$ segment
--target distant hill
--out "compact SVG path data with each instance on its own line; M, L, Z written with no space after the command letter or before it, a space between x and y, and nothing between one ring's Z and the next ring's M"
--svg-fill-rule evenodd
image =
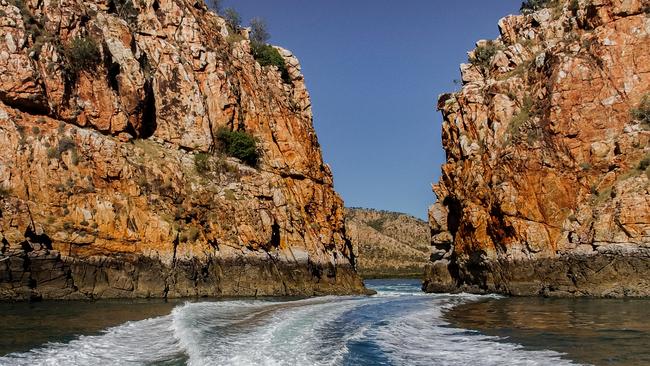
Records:
M430 255L430 230L427 222L409 215L401 213L360 208L346 208L346 226L347 234L351 239L358 258L358 270L362 277L370 278L375 277L422 277L424 265L428 262Z

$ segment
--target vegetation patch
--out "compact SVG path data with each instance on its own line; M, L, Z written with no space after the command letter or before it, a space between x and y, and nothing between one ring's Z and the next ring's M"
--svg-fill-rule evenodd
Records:
M64 53L67 62L64 66L69 75L75 77L82 71L93 71L101 61L101 53L98 45L94 39L88 36L83 36L74 38L65 49Z
M10 196L12 191L11 190L10 188L0 185L0 199L2 199L6 198Z
M205 153L199 153L194 156L194 162L195 168L198 173L202 174L206 173L211 170L210 163L210 155Z
M134 6L133 0L109 0L109 12L115 14L126 21L129 26L133 28L137 25L137 19L139 12Z
M67 137L62 137L59 141L58 145L55 149L54 147L49 148L47 152L48 158L53 158L60 159L62 154L67 151L71 151L73 155L73 161L76 154L76 143L71 139Z
M532 98L526 96L523 101L522 105L518 113L514 115L508 127L508 133L513 137L518 137L523 128L525 123L533 116L533 110L534 104Z
M244 131L232 131L226 128L220 128L217 133L217 139L223 152L230 156L238 159L250 166L254 167L257 165L259 158L259 153L257 147L257 142L255 138Z
M650 154L648 154L640 161L637 167L637 169L641 171L646 171L649 167L650 169Z
M269 66L276 66L281 74L282 80L286 83L290 83L291 79L284 59L277 49L270 45L254 42L251 45L252 54L255 59L262 67Z
M580 167L583 171L587 171L592 169L592 165L589 163L582 163L581 162Z
M522 4L520 8L521 13L524 14L529 14L542 9L548 7L555 1L551 0L527 0L522 3Z
M386 217L382 217L380 218L368 221L367 224L369 226L374 229L378 231L381 231L387 219Z
M241 26L242 19L238 12L233 8L226 8L223 13L223 17L228 25L229 26L234 30L237 31Z
M632 118L640 122L644 129L650 129L650 94L646 94L642 99L638 107L631 111Z
M491 62L494 57L503 47L499 45L493 41L488 41L484 44L479 46L474 50L473 55L468 58L469 62L485 71L489 70L491 66Z

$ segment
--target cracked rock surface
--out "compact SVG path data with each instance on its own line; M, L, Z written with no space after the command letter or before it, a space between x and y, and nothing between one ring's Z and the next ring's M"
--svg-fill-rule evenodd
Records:
M343 202L333 188L331 170L324 163L312 124L311 104L298 61L288 50L278 49L287 66L288 79L275 66L261 66L253 59L246 30L233 30L199 0L148 0L129 2L110 0L0 0L0 217L0 299L76 299L122 297L241 296L339 294L366 292L354 269L354 255L345 234ZM261 158L255 168L219 152L218 129L242 130L256 138ZM71 49L77 40L92 40L98 53L90 67L75 68Z
M438 200L429 213L434 255L426 271L425 290L433 292L459 291L494 292L517 295L626 297L650 295L650 125L632 114L650 94L650 3L646 0L558 1L534 13L506 17L499 22L500 38L494 41L479 41L469 58L475 61L461 66L463 87L459 92L440 96L438 107L443 112L442 138L447 157L440 180L433 188Z

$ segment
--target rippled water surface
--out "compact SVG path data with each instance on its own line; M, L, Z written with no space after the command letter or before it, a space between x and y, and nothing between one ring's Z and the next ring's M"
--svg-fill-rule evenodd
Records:
M521 300L469 295L430 295L421 293L417 280L375 280L367 283L379 293L371 297L325 297L290 301L274 299L183 302L172 303L154 302L127 303L123 302L77 303L0 304L0 365L574 365L583 363L606 364L603 357L584 357L592 352L571 349L600 346L600 353L638 353L626 359L628 365L647 363L648 329L648 302L616 304L617 318L612 318L608 333L594 338L580 326L570 327L574 320L560 302L551 304L555 316L542 316L539 309L549 306L543 301L526 303ZM588 306L580 310L584 326L591 324L587 313L593 309Z

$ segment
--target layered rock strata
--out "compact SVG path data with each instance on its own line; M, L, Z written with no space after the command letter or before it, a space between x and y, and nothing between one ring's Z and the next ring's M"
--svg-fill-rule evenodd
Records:
M547 7L529 14L506 17L499 22L500 38L494 41L480 41L469 57L472 62L461 66L463 87L460 92L440 96L438 107L443 113L442 137L447 157L440 180L433 188L438 200L429 213L434 251L433 262L428 266L424 290L436 292L457 291L494 292L517 295L627 297L650 295L650 107L650 2L637 0L579 0L575 1L549 1Z
M430 234L427 222L406 214L401 213L358 208L346 208L346 232L352 243L357 261L357 269L360 275L365 278L416 277L421 278L431 250L430 245Z
M324 163L312 124L311 104L298 61L289 51L278 49L287 66L288 79L274 66L262 66L253 59L246 30L234 30L198 0L92 0L0 0L0 245L0 299L77 299L82 298L347 294L366 292L356 273L351 245L345 237L343 202L333 189L331 170ZM261 159L255 168L219 153L218 130L245 131L256 139Z

